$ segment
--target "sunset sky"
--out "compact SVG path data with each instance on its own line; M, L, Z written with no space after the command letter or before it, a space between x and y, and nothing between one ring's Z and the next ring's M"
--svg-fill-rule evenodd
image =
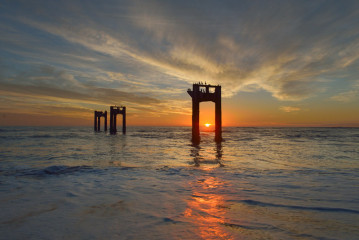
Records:
M128 125L191 125L191 98L187 93L193 82L201 81L222 86L223 126L359 126L359 1L284 0L280 1L241 1L183 0L175 1L129 0L91 1L70 0L54 1L2 0L0 4L0 125L93 125L93 110L109 110L109 105L126 105L128 112ZM214 103L201 103L201 124L214 122Z

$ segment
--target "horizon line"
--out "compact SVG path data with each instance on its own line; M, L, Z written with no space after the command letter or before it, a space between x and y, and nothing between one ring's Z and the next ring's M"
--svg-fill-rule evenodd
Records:
M221 126L225 128L230 127L251 128L304 128L359 128L359 124L346 124L344 125L340 124L308 125L296 125L292 124L294 125L233 125ZM93 128L93 126L89 125L0 125L0 128L5 127L86 127ZM193 126L189 125L127 125L127 127L187 127L191 128ZM117 125L120 126L122 125Z

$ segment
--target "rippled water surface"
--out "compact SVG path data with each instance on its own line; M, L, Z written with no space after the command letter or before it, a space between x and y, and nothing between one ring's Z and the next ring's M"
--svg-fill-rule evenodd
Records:
M224 128L223 135L225 141L220 144L214 143L214 132L201 132L202 142L195 147L190 143L191 129L184 127L129 127L127 135L113 135L103 132L96 133L85 127L69 128L31 127L1 127L0 135L0 239L359 239L359 128Z

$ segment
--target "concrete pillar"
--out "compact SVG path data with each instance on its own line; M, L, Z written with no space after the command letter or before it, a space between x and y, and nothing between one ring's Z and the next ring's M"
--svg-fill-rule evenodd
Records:
M123 119L122 130L123 134L126 134L126 107L123 107L123 111L122 116L123 114Z
M118 114L122 114L123 116L122 131L125 135L126 131L126 107L122 107L112 106L110 108L110 133L112 134L116 134L117 130L117 116ZM107 118L107 112L104 113L106 120Z
M192 98L192 142L196 144L200 143L200 128L199 124L200 112L200 102L211 101L215 103L215 142L222 142L222 122L221 99L221 86L215 86L207 84L197 83L199 84L193 84L193 90L188 89L188 93ZM200 92L200 87L204 87L205 91ZM210 92L210 88L215 88L215 92Z
M94 111L94 131L97 131L97 120L96 122L97 115L97 111Z
M110 132L111 134L114 133L114 117L113 108L111 105L110 110Z
M105 111L104 116L105 120L104 121L104 131L107 131L107 111Z
M199 86L197 85L193 85L192 107L192 142L197 143L201 142L200 141L200 137L199 118L200 115L199 108L200 101L199 96Z
M117 131L117 113L114 113L113 116L113 128L115 134Z
M101 117L99 116L97 116L97 130L100 131L100 121Z
M221 101L221 86L217 86L215 89L215 141L217 142L221 142L222 140L222 120Z

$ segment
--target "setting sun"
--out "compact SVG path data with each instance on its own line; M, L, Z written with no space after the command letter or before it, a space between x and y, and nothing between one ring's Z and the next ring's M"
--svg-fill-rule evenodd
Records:
M209 123L203 124L207 127L210 127L212 125Z

